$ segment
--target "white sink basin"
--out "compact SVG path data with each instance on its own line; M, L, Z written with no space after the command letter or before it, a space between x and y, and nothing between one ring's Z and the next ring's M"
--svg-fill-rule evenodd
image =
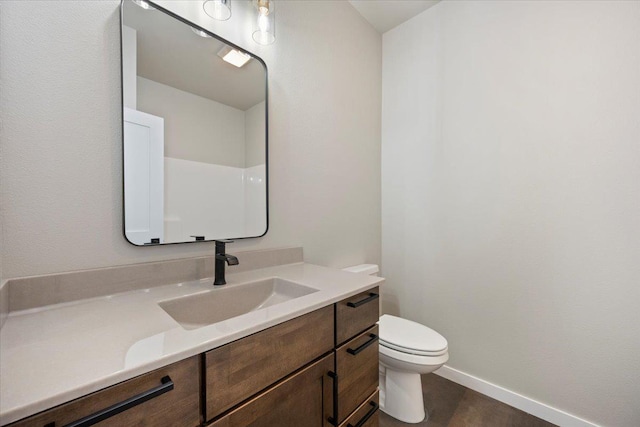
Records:
M160 302L159 306L184 328L188 330L195 329L226 320L247 313L295 299L318 291L318 290L279 278L268 278L262 280L236 285L229 285L213 288L209 291L193 295Z

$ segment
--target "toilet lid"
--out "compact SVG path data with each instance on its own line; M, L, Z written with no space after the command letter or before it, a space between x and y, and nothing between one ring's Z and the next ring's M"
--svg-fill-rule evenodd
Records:
M380 344L398 351L414 354L429 356L440 355L447 351L448 344L445 338L435 331L421 324L405 319L389 315L382 315L379 320L379 336Z

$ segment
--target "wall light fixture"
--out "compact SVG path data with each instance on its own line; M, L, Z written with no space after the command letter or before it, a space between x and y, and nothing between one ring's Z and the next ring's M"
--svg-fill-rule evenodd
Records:
M254 24L252 36L255 42L262 45L269 45L275 42L275 5L273 0L254 0L254 4L256 8L257 14Z
M205 13L212 18L218 20L224 21L228 20L231 16L231 0L206 0L203 6Z

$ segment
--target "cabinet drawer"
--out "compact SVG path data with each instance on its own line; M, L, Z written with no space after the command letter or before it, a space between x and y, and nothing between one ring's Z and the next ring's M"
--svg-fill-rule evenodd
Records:
M361 404L351 416L340 425L340 427L379 427L379 414L378 410L379 406L379 392L376 390L373 395L372 395Z
M336 345L340 345L349 339L367 329L378 321L379 317L379 288L377 287L356 295L336 303Z
M333 379L327 374L334 369L334 355L330 354L320 360L272 387L208 426L211 427L316 427L330 427L328 420L332 413L333 407Z
M205 358L206 380L206 419L210 420L257 393L313 360L332 350L334 337L334 315L333 306L328 306L213 350L207 353Z
M377 390L379 377L378 366L378 326L376 325L359 335L336 350L336 366L338 377L338 418L341 422L354 411L357 407Z
M195 356L83 397L10 425L10 427L41 427L50 426L61 427L100 413L130 399L139 404L108 417L98 424L102 427L143 425L148 426L167 426L194 427L200 425L200 356ZM109 411L108 415L118 411ZM149 399L144 400L143 395Z

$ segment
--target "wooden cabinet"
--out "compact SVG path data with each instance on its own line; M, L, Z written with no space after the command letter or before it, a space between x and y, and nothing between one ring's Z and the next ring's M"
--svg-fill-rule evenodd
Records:
M53 427L91 425L89 418L95 420L102 419L99 427L144 426L162 426L195 427L201 424L200 412L200 356L195 356L94 393L12 424L11 427Z
M340 425L340 427L379 427L379 393L377 390L368 398L353 412L351 416Z
M378 357L378 326L373 327L344 344L336 350L336 366L338 377L338 418L341 423L345 419L355 410L373 393L377 390L379 378Z
M334 335L334 317L333 306L328 306L213 350L206 353L205 359L206 377L206 420L213 419L232 407L252 396L299 368L333 349Z
M278 426L282 427L315 426L337 426L355 420L353 426L364 419L359 427L377 425L377 406L366 407L376 392L378 385L378 329L375 324L379 318L378 292L376 288L277 326L206 353L206 420L212 420L211 427ZM319 356L328 353L324 358L265 391L263 389ZM336 348L333 343L343 344Z
M364 416L361 412L366 405L369 397L376 393L379 379L378 366L378 328L376 324L379 318L379 288L372 289L343 300L335 304L336 322L336 372L338 376L338 389L337 410L338 422L346 426L350 423L356 425L350 421L356 419L361 420ZM377 425L377 404L365 422L357 427ZM365 415L370 408L365 409Z
M379 288L375 288L364 292L336 303L336 347L349 339L369 328L377 322L379 318Z
M194 427L206 424L211 427L377 427L378 345L378 289L375 288L212 350L121 383L14 423L10 427L106 426L169 426Z
M289 377L255 397L209 425L211 427L272 427L328 427L332 425L328 422L333 410L333 379L327 374L333 370L334 362L334 355L330 354Z

